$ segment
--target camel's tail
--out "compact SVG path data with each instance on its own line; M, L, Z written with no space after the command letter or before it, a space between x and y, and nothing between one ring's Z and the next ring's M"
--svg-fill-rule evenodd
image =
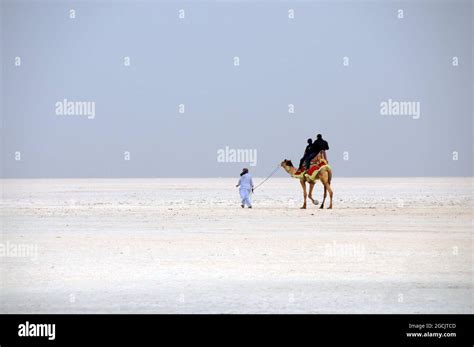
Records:
M328 182L330 186L332 179L332 169L330 169L328 173Z

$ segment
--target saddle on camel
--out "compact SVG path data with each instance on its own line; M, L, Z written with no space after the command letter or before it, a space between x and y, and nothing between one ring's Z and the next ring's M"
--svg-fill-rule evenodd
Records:
M326 158L325 151L323 150L318 153L318 155L313 158L310 162L309 167L306 167L306 164L303 164L301 168L296 171L292 176L295 178L302 178L304 174L308 181L315 181L318 174L321 169L325 166L329 166L328 162Z

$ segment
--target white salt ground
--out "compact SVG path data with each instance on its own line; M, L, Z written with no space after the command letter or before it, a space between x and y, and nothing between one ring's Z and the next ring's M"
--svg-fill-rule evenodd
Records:
M272 178L256 191L253 210L241 209L234 179L146 179L2 180L0 278L0 313L473 313L473 223L472 178L335 178L333 182L334 210L320 210L312 204L307 210L300 210L302 195L299 183L291 178ZM315 197L322 201L322 191L318 184Z

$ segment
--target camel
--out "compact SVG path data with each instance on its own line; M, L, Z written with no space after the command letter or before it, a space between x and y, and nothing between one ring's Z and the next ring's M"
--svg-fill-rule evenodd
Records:
M293 177L298 178L303 189L303 193L304 201L301 209L306 209L306 203L307 197L316 205L319 203L313 199L312 194L314 186L317 180L320 180L324 188L324 195L323 200L319 208L323 210L326 197L329 191L330 203L328 209L332 209L333 196L333 192L330 185L332 178L332 171L325 158L323 151L322 151L310 162L310 169L318 165L318 169L314 171L312 175L310 175L306 172L311 172L311 170L302 171L301 173L297 174L297 168L294 167L291 161L286 159L280 163L283 169ZM309 183L309 194L307 194L306 183Z

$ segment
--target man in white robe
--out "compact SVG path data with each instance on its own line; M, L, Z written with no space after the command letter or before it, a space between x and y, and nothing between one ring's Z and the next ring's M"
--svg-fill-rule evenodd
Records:
M253 184L252 177L249 173L247 168L243 168L242 173L239 175L241 176L238 183L235 187L239 187L239 191L241 199L241 207L244 208L246 204L248 208L252 208L252 205L250 199L250 194L253 190Z

